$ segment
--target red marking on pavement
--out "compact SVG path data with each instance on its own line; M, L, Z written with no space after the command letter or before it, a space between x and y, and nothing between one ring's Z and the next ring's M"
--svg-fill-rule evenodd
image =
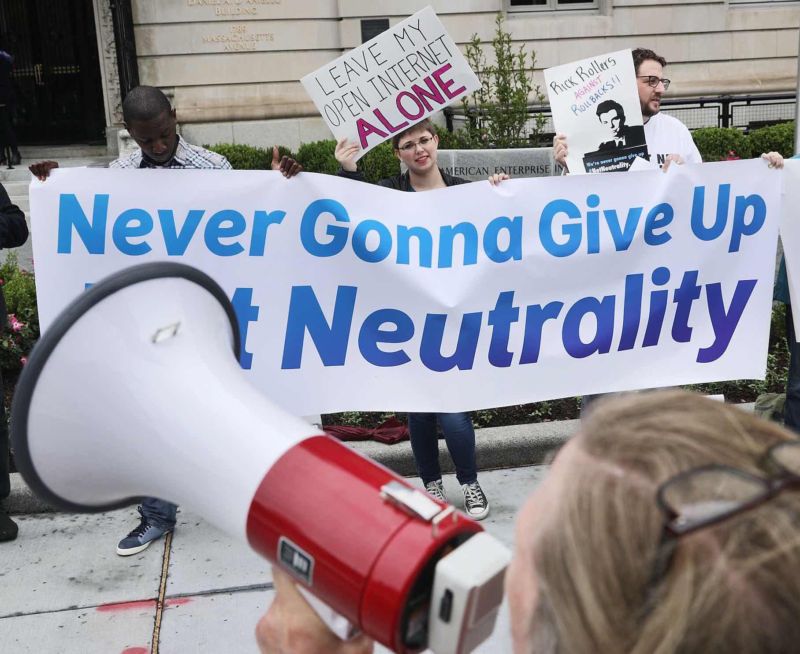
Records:
M131 647L133 648L128 648L122 651L121 654L150 654L151 652L150 648L140 647Z
M116 603L102 605L98 606L96 610L100 612L112 612L136 609L146 609L155 608L156 603L155 600L143 600L139 601ZM125 650L124 654L139 654L138 650L134 649L135 650Z
M193 600L190 598L174 598L172 599L166 599L163 606L167 607L178 606L188 604Z

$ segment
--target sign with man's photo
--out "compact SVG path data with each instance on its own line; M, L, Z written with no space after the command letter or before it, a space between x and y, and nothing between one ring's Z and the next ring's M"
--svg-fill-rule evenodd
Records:
M568 149L567 164L571 173L625 171L631 166L636 157L648 157L631 49L597 56L544 70L555 129L567 136Z

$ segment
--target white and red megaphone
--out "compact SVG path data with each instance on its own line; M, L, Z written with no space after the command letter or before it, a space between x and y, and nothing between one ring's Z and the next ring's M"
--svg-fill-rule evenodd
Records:
M13 408L12 435L18 467L34 492L63 510L86 512L107 511L137 502L144 496L160 497L193 509L234 537L245 539L255 551L289 571L310 592L369 635L397 652L414 652L427 646L438 653L470 651L491 633L502 596L502 579L509 552L472 520L409 485L406 481L274 405L248 382L238 364L239 333L234 310L222 289L206 274L182 264L160 262L125 269L92 286L61 313L35 347L17 385Z

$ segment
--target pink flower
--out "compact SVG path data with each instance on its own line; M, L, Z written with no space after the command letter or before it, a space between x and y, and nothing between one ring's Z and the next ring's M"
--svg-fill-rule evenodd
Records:
M25 366L27 363L28 359L25 355L20 358L20 362L22 366Z
M26 325L18 320L14 314L9 314L8 317L10 326L13 331L18 332Z

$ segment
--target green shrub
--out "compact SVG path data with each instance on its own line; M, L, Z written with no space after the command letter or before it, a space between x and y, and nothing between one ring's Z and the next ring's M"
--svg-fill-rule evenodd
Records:
M692 136L704 161L718 161L730 158L737 158L746 159L752 156L750 143L748 137L741 131L735 128L706 127L694 130Z
M439 138L439 149L444 150L449 150L472 149L475 147L469 140L469 136L466 131L462 129L451 132L441 129L436 131Z
M536 65L535 52L526 53L524 45L514 47L511 34L504 29L504 15L498 12L495 22L496 27L492 43L493 57L487 58L483 50L483 45L477 33L473 35L465 50L467 61L480 80L480 88L462 98L462 107L467 118L466 135L475 148L486 147L501 148L528 147L532 140L536 142L545 122L545 117L541 114L530 117L528 113L528 104L531 94L535 102L544 103L545 98L539 86L534 84L532 75Z
M400 162L395 155L390 141L386 141L371 150L359 160L358 165L363 172L367 181L374 183L382 179L400 174Z
M753 156L757 156L765 152L775 151L780 153L785 157L791 157L794 153L794 121L765 127L751 131L748 136Z
M339 169L339 165L335 158L334 153L336 141L332 139L306 143L301 145L297 152L296 159L303 167L305 171L312 172L330 174L336 174Z
M224 156L231 164L233 168L238 170L269 169L271 165L272 153L257 147L241 144L219 143L208 147L208 149Z
M265 149L258 147L242 144L218 143L218 144L204 147L225 157L230 162L232 167L237 170L270 170L271 166L273 153L272 148ZM294 156L289 148L283 146L279 146L279 154L281 157L285 155Z
M296 158L306 171L328 174L336 174L340 168L334 154L336 144L335 140L324 140L302 144L297 152ZM373 182L399 173L399 162L394 155L391 143L387 141L381 144L370 151L359 160L358 166L368 181Z
M13 378L19 373L39 335L39 327L34 274L19 268L15 253L7 252L5 261L0 267L0 280L6 300L8 315L7 328L0 335L0 369L4 376Z

